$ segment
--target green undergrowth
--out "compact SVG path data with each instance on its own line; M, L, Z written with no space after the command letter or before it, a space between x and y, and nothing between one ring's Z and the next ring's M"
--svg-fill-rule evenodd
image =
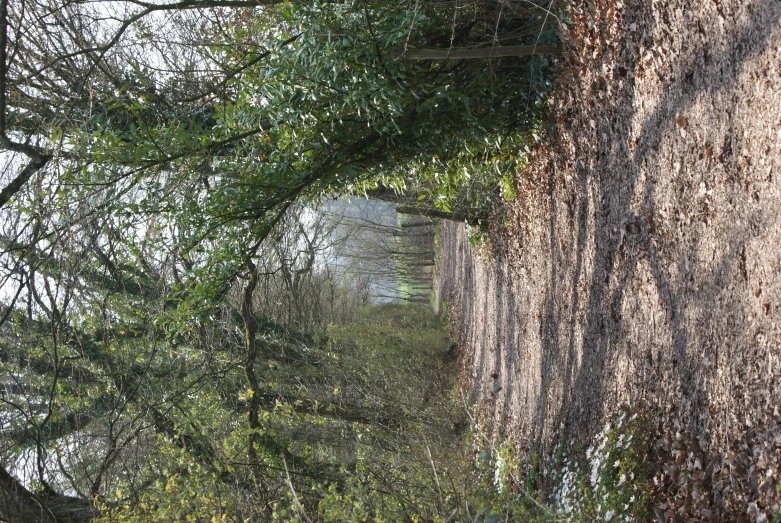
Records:
M558 465L553 472L555 487L552 499L556 512L570 521L644 521L653 516L651 505L652 479L647 474L649 453L653 432L645 419L636 412L623 412L608 423L589 445L584 456L577 453L569 455L562 453Z
M634 411L619 412L592 441L560 447L553 455L537 444L522 448L509 439L493 440L483 421L471 417L471 398L465 398L458 386L455 362L441 320L424 308L389 304L365 309L359 322L329 327L322 379L313 382L329 392L315 413L300 412L302 403L281 404L264 418L264 446L272 444L265 434L275 434L287 445L278 462L267 458L263 465L279 473L265 481L275 489L273 501L264 517L269 521L388 522L470 522L474 523L570 521L647 521L651 516L651 480L645 475L652 433L646 420ZM242 521L228 516L257 508L240 494L250 488L241 474L246 434L236 430L224 437L213 462L192 466L189 451L161 438L156 466L164 467L156 477L155 488L131 503L132 484L119 487L104 510L102 521ZM295 433L308 435L305 446L284 435ZM222 427L226 421L211 413L215 423ZM238 481L235 491L225 490L234 481Z
M653 517L651 506L652 481L647 474L651 432L644 418L636 413L622 412L611 420L591 442L566 449L562 446L547 460L542 459L540 448L536 445L522 453L509 441L491 441L476 429L472 436L476 456L474 472L476 480L467 496L467 503L471 510L464 509L465 518L455 520L482 522L517 521L541 522L548 521L588 522L599 521L647 521ZM545 474L548 480L544 489L542 479Z

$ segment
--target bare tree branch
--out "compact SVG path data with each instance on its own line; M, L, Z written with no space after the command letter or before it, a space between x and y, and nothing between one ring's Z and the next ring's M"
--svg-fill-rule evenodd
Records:
M40 170L51 160L52 156L47 154L43 154L31 147L13 142L4 135L0 137L0 144L8 150L25 153L30 158L29 162L13 180L0 191L0 208L4 206L27 182L34 174Z

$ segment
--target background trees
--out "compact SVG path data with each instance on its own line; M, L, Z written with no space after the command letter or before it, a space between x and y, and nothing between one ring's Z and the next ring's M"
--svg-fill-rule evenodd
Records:
M329 216L339 216L339 226L335 231L340 241L334 265L341 274L348 275L365 286L367 293L383 301L396 300L429 305L433 283L435 226L431 219L417 214L407 215L397 212L397 208L383 201L349 198L327 203L324 207Z
M164 258L159 266L141 254L110 222L70 229L72 254L35 251L35 257L17 259L18 273L26 275L27 287L1 328L3 380L2 401L5 470L11 480L2 488L19 508L6 508L4 514L28 514L43 502L55 518L84 521L101 513L109 519L172 518L190 514L270 517L276 511L285 514L289 480L314 514L318 511L320 487L345 484L372 471L387 473L390 467L409 467L408 458L422 450L417 439L422 429L430 439L453 437L451 414L436 399L449 388L448 343L436 320L416 310L393 307L365 312L372 293L355 283L350 273L334 270L331 251L357 234L331 213L302 212L300 208L290 210L220 299L194 307L177 273L188 270L189 257ZM146 228L144 240L154 242L153 228ZM410 475L409 481L427 480L427 476ZM333 508L347 502L336 496Z

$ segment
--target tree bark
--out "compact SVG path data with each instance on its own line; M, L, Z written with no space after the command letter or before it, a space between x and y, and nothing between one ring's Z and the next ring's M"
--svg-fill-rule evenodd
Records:
M62 495L52 491L39 494L31 492L3 467L0 465L0 520L18 522L69 523L86 523L99 515L97 510L91 504L89 500Z
M22 152L30 157L30 161L14 179L9 182L0 192L0 207L4 206L16 193L20 191L31 177L45 166L51 159L51 155L43 154L34 151L30 148L25 146L19 146L10 141L4 134L0 138L0 145L4 146L8 150L18 152Z
M248 257L247 264L249 271L249 279L242 293L241 314L244 325L246 358L245 365L245 372L249 388L249 399L247 409L249 431L247 451L249 463L251 464L257 487L266 499L268 494L268 487L264 476L257 466L259 459L256 446L259 441L261 401L259 381L255 372L255 364L258 352L256 334L256 323L253 316L253 294L258 282L258 271L252 260Z
M445 211L427 206L416 206L396 205L396 212L402 214L417 215L431 218L444 219L454 221L465 222L469 222L469 216L463 213Z
M374 189L370 190L366 192L366 196L372 199L383 201L394 205L397 213L422 216L430 218L451 220L472 224L479 219L479 211L471 208L465 205L461 205L451 211L446 211L436 208L431 205L419 200L419 196L424 193L417 190L411 190L401 193L392 188L382 185Z

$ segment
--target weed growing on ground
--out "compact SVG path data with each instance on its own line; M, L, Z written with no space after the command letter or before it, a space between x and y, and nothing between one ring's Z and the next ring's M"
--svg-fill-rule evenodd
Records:
M536 522L549 521L555 518L555 513L541 502L542 493L537 487L537 473L525 472L523 464L531 459L532 453L525 459L521 458L512 444L507 441L490 441L479 434L473 434L473 444L477 444L475 472L476 479L466 497L465 507L474 509L474 514L465 514L472 520L478 522L517 521Z
M646 430L645 422L637 413L631 414L623 412L603 428L586 450L585 459L564 455L553 477L555 485L552 502L558 515L570 521L644 521L651 516L651 496L652 484L646 473L651 431Z
M469 516L474 521L577 521L582 522L605 521L645 521L653 516L651 505L652 480L647 476L651 432L640 415L624 412L609 422L587 447L570 446L569 452L561 445L551 460L553 485L548 497L542 491L540 477L541 467L540 448L535 444L526 453L521 453L508 441L493 441L486 437L478 423L474 428L472 439L476 454L476 481L467 497L468 505L476 510Z
M511 202L515 200L516 196L514 185L514 177L510 173L506 173L502 175L500 185L501 195L504 200L508 202Z

